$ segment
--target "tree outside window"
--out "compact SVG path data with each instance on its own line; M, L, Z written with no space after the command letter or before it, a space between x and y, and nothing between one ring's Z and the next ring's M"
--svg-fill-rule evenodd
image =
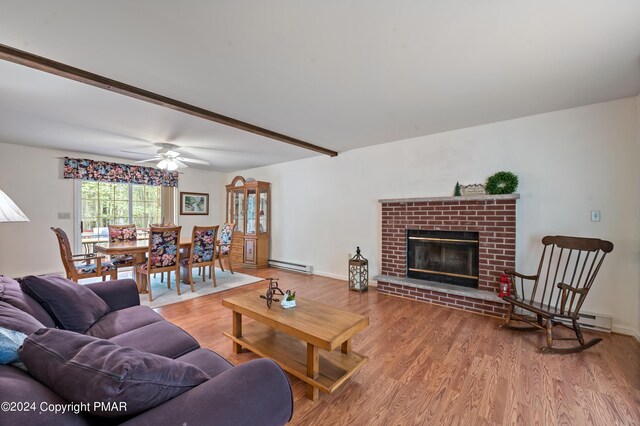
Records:
M92 234L105 234L104 229L111 225L121 225L133 223L138 228L147 228L149 224L161 222L161 187L157 186L137 185L122 183L112 183L84 181L81 184L81 194L82 216L81 228L83 232L93 231Z

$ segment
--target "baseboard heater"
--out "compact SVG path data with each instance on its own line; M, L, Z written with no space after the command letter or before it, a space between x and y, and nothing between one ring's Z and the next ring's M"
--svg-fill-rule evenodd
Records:
M306 265L295 263L277 260L269 259L269 266L272 267L290 270L304 273L311 274L313 269L311 265Z
M577 323L582 327L589 329L610 333L611 333L612 329L612 318L609 316L600 314L596 314L585 312L580 312L580 317ZM571 320L567 319L560 319L559 321L568 324L566 325L571 325Z

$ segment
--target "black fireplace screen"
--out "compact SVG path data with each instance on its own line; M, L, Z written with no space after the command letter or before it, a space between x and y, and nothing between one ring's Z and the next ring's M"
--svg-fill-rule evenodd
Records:
M475 288L478 288L478 233L462 231L441 231L407 230L407 277L420 279Z

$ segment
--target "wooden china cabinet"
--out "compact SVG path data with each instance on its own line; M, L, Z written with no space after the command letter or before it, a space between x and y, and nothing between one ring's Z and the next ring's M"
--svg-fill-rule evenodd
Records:
M236 176L230 184L226 185L226 221L236 223L236 230L233 235L233 242L229 260L235 264L239 264L245 267L259 268L268 266L270 230L270 183L251 180L246 180L241 176Z

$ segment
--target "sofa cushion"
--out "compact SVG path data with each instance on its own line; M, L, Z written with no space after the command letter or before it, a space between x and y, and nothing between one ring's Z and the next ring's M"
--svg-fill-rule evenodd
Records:
M45 326L42 323L28 313L17 308L5 302L0 301L0 327L3 327L21 332L28 335Z
M28 337L20 350L20 356L32 375L38 380L69 401L91 403L95 401L106 401L117 404L126 401L126 412L118 411L104 411L90 403L88 411L94 414L106 417L115 417L134 414L150 409L210 379L204 372L195 366L153 354L142 352L132 348L121 347L107 340L56 329L41 329Z
M99 319L109 312L109 306L91 290L63 277L57 275L37 276L32 276L23 277L20 282L23 291L31 296L42 305L54 320L57 326L66 330L83 333Z
M62 406L68 402L47 387L36 380L28 373L11 366L0 365L0 381L2 385L2 401L12 403L34 402L34 405L29 405L29 410L15 411L4 411L0 416L0 423L8 425L48 426L55 424L74 426L79 425L87 425L92 424L81 416L75 414L71 411L54 414L41 412L41 405L46 408L56 405Z
M55 322L40 304L31 297L23 292L19 283L11 278L0 275L0 300L9 304L20 310L29 314L35 318L45 326L48 327L55 327Z
M101 318L87 330L86 334L93 336L107 339L150 324L164 320L161 316L150 308L143 306L135 306L111 312Z
M108 340L120 346L133 348L142 351L164 356L170 358L176 358L186 353L199 348L199 344L193 337L177 326L167 321L158 321L113 337Z
M101 282L96 282L84 284L84 287L91 290L107 303L111 312L130 307L140 305L140 297L138 292L138 288L134 280L127 278L122 279Z
M223 372L233 368L233 365L228 361L216 353L208 349L200 348L183 355L176 359L178 361L184 362L195 366L199 368L212 378Z

